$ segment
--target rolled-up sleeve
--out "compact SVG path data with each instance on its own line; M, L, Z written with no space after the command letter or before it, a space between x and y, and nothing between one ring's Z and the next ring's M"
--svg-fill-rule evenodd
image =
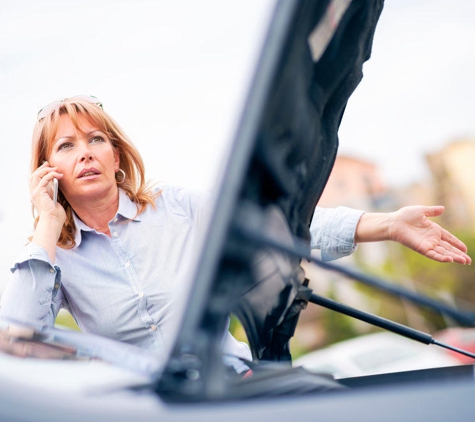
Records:
M11 270L12 276L7 285L1 299L0 316L20 322L30 324L43 324L52 325L62 303L61 282L61 272L59 267L53 265L50 261L46 250L31 242L24 249Z
M311 249L320 249L322 260L328 261L344 257L350 255L356 250L357 246L354 241L354 238L357 225L364 211L345 207L329 208L324 208L316 207L310 227L311 241Z

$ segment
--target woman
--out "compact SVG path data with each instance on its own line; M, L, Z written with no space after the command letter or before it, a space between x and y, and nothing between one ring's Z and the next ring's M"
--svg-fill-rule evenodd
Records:
M2 314L20 321L52 324L59 309L63 306L72 313L81 330L132 343L144 348L163 350L173 285L184 277L204 205L203 201L197 196L178 188L165 188L161 191L152 189L144 180L144 166L139 153L116 123L103 111L99 102L92 97L76 97L59 103L54 103L41 111L34 131L30 183L31 200L38 215L32 239L15 265L13 279L3 297ZM60 191L57 206L51 199L51 181L58 178Z
M59 310L64 307L71 312L82 331L101 335L159 352L166 350L171 334L171 311L173 290L183 282L193 254L193 242L197 235L206 207L205 197L171 186L164 186L159 189L145 183L143 163L139 153L121 129L102 108L102 104L94 97L80 96L53 103L40 111L33 135L31 174L29 181L32 204L37 213L34 234L12 269L13 276L2 297L1 315L20 322L53 324ZM331 210L317 209L312 228L312 246L320 248L326 257L334 259L352 252L356 246L354 241L396 240L431 258L441 261L471 263L464 244L426 217L441 214L442 207L407 207L395 213L377 214L342 208ZM227 333L224 339L227 353L250 359L249 349ZM60 193L57 205L52 199L51 185L54 178L59 180Z

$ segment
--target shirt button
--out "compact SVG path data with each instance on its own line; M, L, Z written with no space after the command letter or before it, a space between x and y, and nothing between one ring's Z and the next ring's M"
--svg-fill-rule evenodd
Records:
M116 223L118 220L117 216L115 219L114 217L113 223Z
M156 325L151 325L150 327L152 331L156 331L157 329Z
M113 232L112 236L113 234L113 237L117 238L118 237L118 233L117 232Z
M142 293L141 291L138 295L139 298L142 298L144 295L143 291Z
M49 271L50 273L54 273L56 271L52 268L50 268Z
M130 262L126 262L125 265L126 268L130 267Z
M59 283L55 283L54 285L54 289L56 290L59 289L60 285Z

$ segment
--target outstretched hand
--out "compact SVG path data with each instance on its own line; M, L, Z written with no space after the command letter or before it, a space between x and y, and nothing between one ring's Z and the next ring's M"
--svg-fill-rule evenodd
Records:
M388 229L389 239L397 242L431 259L441 262L456 262L462 264L471 264L471 259L467 254L467 246L455 236L430 219L428 217L436 217L441 215L444 210L444 206L408 206L400 209L390 214L390 223Z

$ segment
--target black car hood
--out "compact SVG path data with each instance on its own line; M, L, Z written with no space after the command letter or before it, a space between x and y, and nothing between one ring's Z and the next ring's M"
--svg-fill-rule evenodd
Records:
M222 384L222 359L221 340L230 312L238 317L246 330L254 360L290 360L288 341L292 334L301 308L305 305L306 287L299 257L293 257L263 244L258 238L269 236L290 247L296 239L308 243L310 224L314 210L330 174L338 149L338 130L348 99L362 78L362 65L370 56L374 31L383 6L383 0L299 0L293 1L283 0L277 4L243 112L219 189L204 247L201 253L178 337L167 369L159 384L158 391L180 389L168 384L187 378L184 374L195 373L194 381L185 382L187 394L208 396Z

